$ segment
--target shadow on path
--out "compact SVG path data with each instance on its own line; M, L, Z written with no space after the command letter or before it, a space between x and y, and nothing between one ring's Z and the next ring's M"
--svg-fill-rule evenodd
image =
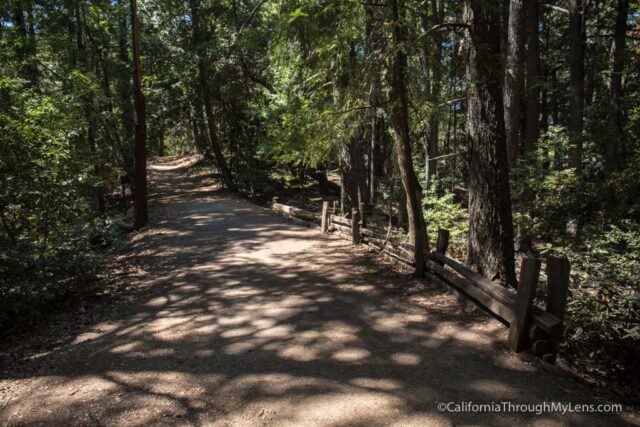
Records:
M62 348L28 362L38 368L0 379L0 389L9 390L9 399L0 410L1 425L45 424L56 425L131 425L172 424L369 426L373 425L486 424L507 426L524 423L584 425L625 423L621 415L506 413L438 413L437 402L592 402L592 390L570 378L525 364L503 348L505 328L483 316L457 316L453 304L420 306L401 296L407 279L351 249L347 242L325 237L211 187L204 187L190 178L179 161L159 164L152 169L156 222L149 230L133 239L132 252L146 273L138 285L144 287L135 304L104 322L89 327ZM454 299L426 285L425 297L452 303Z

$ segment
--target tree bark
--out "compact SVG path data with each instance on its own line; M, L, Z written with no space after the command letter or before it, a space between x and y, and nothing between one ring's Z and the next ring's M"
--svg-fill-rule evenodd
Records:
M134 181L135 185L134 200L134 227L138 229L148 225L147 186L146 163L146 112L144 96L142 89L142 73L140 59L140 25L137 14L137 0L131 0L132 45L133 57L134 79L134 105L136 118L135 125L135 174Z
M429 191L430 183L437 174L437 160L433 160L439 153L439 106L442 82L442 51L443 37L441 32L437 32L431 36L427 37L428 32L432 25L441 25L444 20L444 2L440 0L431 0L431 2L425 1L423 10L421 14L421 27L423 38L421 49L422 63L424 75L426 96L429 101L430 107L428 114L428 124L424 142L425 166L425 192ZM429 6L431 10L431 19L429 19Z
M423 4L423 8L420 15L420 19L422 34L421 56L423 72L425 98L430 101L431 97L431 61L430 46L433 36L428 36L428 32L430 28L429 9L429 1L425 0ZM423 146L424 150L424 168L425 190L427 193L429 190L429 183L433 172L430 168L430 164L429 160L432 152L429 129L426 129Z
M13 6L14 7L13 14L14 19L13 24L16 30L17 42L13 44L15 54L20 64L20 70L21 76L27 80L27 86L36 86L38 83L38 72L36 60L36 49L35 28L33 20L33 7L31 1L15 0Z
M206 130L203 125L202 104L200 99L197 93L195 93L190 103L189 113L194 143L198 152L208 159L212 160L210 148L207 142ZM199 82L194 84L199 87Z
M132 102L131 91L132 86L130 77L124 77L119 80L118 89L120 100L122 128L122 145L123 168L129 179L129 181L133 181L134 169L134 140L135 114ZM120 16L118 24L118 58L123 70L122 76L130 76L128 50L126 8L125 1L121 0L120 7L121 7Z
M164 126L161 122L159 125L160 129L158 131L158 154L161 158L165 156L165 131Z
M377 195L378 179L378 172L382 163L379 158L380 148L382 142L381 138L384 128L381 123L382 119L378 113L378 107L381 103L381 69L380 65L382 54L381 38L378 29L375 24L376 19L374 6L367 5L365 10L366 53L370 61L369 105L372 107L368 109L367 120L369 121L368 125L370 129L368 153L368 186L369 200L370 204L374 203Z
M527 78L526 89L527 93L526 112L525 133L523 149L525 153L529 152L535 147L540 131L540 99L541 77L540 49L539 34L539 4L538 0L530 0L527 4Z
M605 171L608 176L617 170L621 156L621 149L624 145L622 140L623 136L621 123L622 109L621 103L622 93L622 74L624 66L624 55L626 41L627 19L629 7L629 0L617 0L617 12L614 32L614 36L611 48L610 71L609 89L610 93L610 106L608 113L609 140L606 146L606 156Z
M222 152L217 133L217 123L213 109L213 104L209 84L208 71L204 56L200 55L197 62L198 71L198 75L204 108L207 121L211 146L216 164L221 173L226 186L231 191L236 191L237 188L232 176L231 171ZM197 47L202 41L202 31L199 16L197 2L194 0L189 0L192 15L193 37L194 45Z
M367 177L365 165L364 149L365 134L364 129L366 125L367 114L366 113L354 119L362 122L355 126L353 132L345 143L340 152L340 165L341 181L343 189L343 204L344 212L351 212L352 207L358 207L360 202L369 204L369 189L367 185ZM357 54L353 43L349 53L349 58L336 83L336 89L334 93L334 104L337 106L344 105L345 95L350 84L354 80L354 76L356 72L356 58Z
M352 208L358 207L360 202L369 203L368 190L366 183L366 173L364 165L364 154L362 149L363 135L362 125L357 127L349 142L342 148L341 153L340 166L341 180L344 196L344 206L345 212L350 212Z
M83 111L87 129L86 137L93 165L92 169L96 179L100 182L101 176L96 141L96 120L97 122L95 99L91 93L83 93L82 98L84 111ZM85 36L86 32L85 27L86 24L82 18L82 6L79 2L75 4L74 12L75 26L76 32L75 36L77 55L79 57L82 71L88 76L91 71L91 59L87 47ZM106 207L105 203L104 190L101 184L97 184L93 190L96 200L97 209L100 214L104 214Z
M468 24L467 34L469 49L467 72L470 84L468 106L469 140L469 212L468 263L479 272L493 279L498 279L511 286L516 286L513 240L513 230L511 210L506 140L504 126L504 115L501 83L503 76L501 68L496 66L500 61L500 12L499 5L480 0L467 1L465 9L465 17Z
M523 0L511 0L509 6L509 15L508 19L506 57L504 84L504 118L509 167L515 167L520 143L520 135L522 112L524 73L524 35L525 9Z
M425 184L425 191L429 191L430 181L437 176L437 158L439 154L440 119L438 110L440 101L442 81L442 52L443 36L441 32L437 32L433 37L433 55L432 68L431 91L430 97L432 108L430 112L429 123L428 149L427 176L427 181ZM441 25L444 21L444 0L432 0L431 3L434 20L434 25Z
M569 151L569 166L574 169L579 176L582 172L583 130L584 100L584 40L583 17L584 11L583 4L583 0L570 0L569 9L569 52L570 86L569 137L570 148Z
M407 197L409 230L414 250L415 273L416 277L424 277L425 253L427 249L426 229L422 209L422 192L413 166L408 118L408 107L405 79L407 63L407 56L403 49L406 42L403 14L403 0L390 0L391 12L393 44L395 52L391 60L391 69L389 73L391 79L389 96L391 121L394 132L394 137L398 166L403 186Z

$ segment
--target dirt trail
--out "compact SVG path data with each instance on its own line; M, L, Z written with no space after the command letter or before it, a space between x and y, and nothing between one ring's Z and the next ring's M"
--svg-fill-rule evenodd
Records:
M145 272L134 285L140 289L133 301L69 338L64 345L20 361L20 372L0 371L0 425L311 425L336 426L492 424L580 425L638 423L638 418L628 410L619 415L490 413L439 413L437 402L489 402L537 403L546 402L601 403L594 395L600 392L558 372L525 363L507 351L503 345L506 329L483 314L459 316L452 296L427 285L417 286L361 249L353 249L348 242L321 235L316 229L304 228L242 200L231 197L189 179L183 163L161 163L151 167L154 225L133 240L130 253Z

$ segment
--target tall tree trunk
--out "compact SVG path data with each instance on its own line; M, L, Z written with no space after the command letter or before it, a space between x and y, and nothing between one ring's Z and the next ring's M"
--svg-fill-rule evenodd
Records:
M377 184L376 167L378 160L376 153L378 146L377 141L380 130L378 126L378 118L375 109L370 115L370 140L368 160L368 180L370 204L374 205L377 195ZM376 99L379 88L377 84L372 83L371 90L372 95L369 100Z
M27 86L35 86L38 82L38 72L36 62L36 47L35 30L32 1L15 0L13 14L15 29L16 27L17 42L13 44L16 56L20 64L21 76L27 80Z
M469 138L469 214L468 263L481 273L493 278L497 278L511 286L516 286L514 259L512 215L511 210L506 141L503 119L504 115L501 83L503 76L501 68L496 66L500 61L499 4L494 4L481 0L467 1L465 16L468 25L467 36L469 40L468 78L471 83L469 91L468 108Z
M364 165L364 154L362 149L363 135L364 134L362 126L357 126L349 142L341 149L340 169L344 200L344 209L349 213L353 207L358 207L360 202L368 203L368 189L366 183L366 173Z
M27 50L28 40L27 42L28 32L25 19L25 6L23 0L15 0L13 6L14 6L13 15L13 24L16 30L17 42L13 45L15 50L15 54L21 65L24 66L24 63L28 54Z
M442 49L443 39L442 32L437 32L433 37L433 54L432 69L431 90L430 99L432 107L430 112L429 123L428 145L427 180L425 184L425 191L429 191L430 181L437 176L437 158L439 153L440 117L439 115L442 80ZM441 25L444 21L444 0L431 0L432 13L435 25Z
M208 159L212 160L210 148L207 142L206 130L203 125L202 108L201 102L196 92L193 97L190 103L189 114L194 143L198 152ZM197 87L200 83L195 83Z
M161 158L165 156L165 131L163 123L159 123L158 138L158 154Z
M128 50L127 23L126 5L125 0L121 0L120 7L120 17L118 23L118 59L126 77L121 78L118 84L118 89L120 100L122 128L122 145L123 168L129 180L133 182L134 168L134 134L135 120L131 92L132 87L129 67L130 62Z
M26 66L26 75L29 76L30 81L34 86L39 84L39 76L37 62L37 44L35 26L35 18L33 8L33 2L29 1L26 9L28 34L26 49L28 56Z
M586 111L599 96L602 91L598 82L600 79L600 74L604 71L601 66L601 59L599 55L600 49L606 46L595 41L594 43L584 43L583 51L584 65L584 107ZM599 0L586 0L584 7L586 9L589 5L593 5L593 9L590 13L592 19L594 28L601 29L606 25L604 17L606 16L607 2ZM586 27L585 18L583 14L582 24L586 40ZM609 96L607 92L604 96Z
M430 23L429 14L429 0L425 0L422 6L420 17L420 21L422 33L421 35L422 41L420 49L423 73L424 89L424 95L425 99L430 100L431 96L431 48L430 44L432 41L433 36L429 36ZM425 130L423 146L424 152L424 168L425 190L427 193L429 189L429 183L432 173L429 160L431 156L432 151L428 129Z
M550 73L551 65L541 60L541 80L545 83L541 87L540 128L540 132L545 133L548 131L550 120L550 89L551 77ZM542 32L542 41L540 51L540 58L548 57L549 51L549 41L551 37L550 27L544 20L544 14L541 12L539 17L541 22Z
M73 41L76 34L74 14L74 7L75 0L66 0L67 18L66 20L67 24L67 29L69 37L73 45ZM69 51L69 61L72 67L76 67L78 59L77 56L77 50L73 47Z
M352 207L357 207L360 202L369 204L369 189L367 185L366 172L363 145L365 138L364 128L366 124L367 113L355 119L364 122L357 125L342 148L340 154L340 169L343 192L343 200L344 208L348 213ZM356 69L356 58L357 54L354 46L352 43L349 55L349 59L336 84L336 89L334 93L334 103L336 106L343 105L348 88L353 79Z
M519 148L522 113L524 73L524 35L525 11L523 0L511 0L509 6L509 15L508 19L506 57L504 84L504 117L508 159L510 168L515 167Z
M551 114L552 124L556 126L560 125L561 121L560 116L560 101L559 103L560 95L560 91L557 73L558 72L555 68L551 73L550 79L551 91L550 97L551 107Z
M208 73L206 65L202 57L198 62L198 72L207 123L209 132L209 137L215 161L218 168L222 174L224 182L230 191L236 191L237 189L230 170L224 156L218 138L217 129L217 122L214 114L209 84Z
M140 58L140 25L137 14L137 0L131 0L132 47L133 55L134 81L134 105L136 117L135 126L135 168L134 185L135 189L134 196L134 227L137 229L144 227L148 224L147 185L146 160L147 151L146 146L146 115L145 102L142 87L142 74Z
M380 59L382 55L381 48L381 37L375 25L375 8L372 6L365 6L366 53L370 61L369 107L367 117L368 123L370 130L369 135L368 160L368 183L369 203L374 204L377 194L377 185L379 165L382 163L378 156L380 151L381 139L383 129L378 112L378 106L381 102L380 75Z
M622 140L623 136L621 121L622 109L621 105L622 89L622 74L624 66L624 59L626 39L627 22L627 18L629 7L629 0L617 0L617 12L614 32L614 36L611 48L610 71L609 89L610 93L610 107L608 111L608 118L609 136L606 148L606 166L605 170L608 176L619 167L619 160L621 157L621 149L624 145Z
M204 154L205 150L203 145L200 144L199 128L196 120L194 108L191 104L189 111L189 123L191 127L194 144L199 154Z
M97 119L95 102L93 94L89 93L85 93L82 97L85 118L87 129L87 144L91 153L93 168L93 173L99 182L101 179L100 168L98 165L100 161L98 157L96 141L96 123ZM91 59L87 47L85 37L85 23L83 19L82 6L78 1L75 8L76 47L81 64L82 70L88 77L91 70ZM105 203L104 192L102 185L98 184L93 190L96 200L98 212L102 214L105 212Z
M223 154L220 143L218 139L216 118L213 109L213 105L209 82L208 71L204 56L200 54L197 62L199 83L207 121L211 146L216 164L222 175L227 188L231 191L236 191L237 189L230 169ZM193 33L194 45L197 47L203 40L199 13L196 0L189 0L192 16Z
M540 128L540 99L541 77L540 49L539 34L539 4L538 0L531 0L527 2L527 79L526 88L527 92L524 146L524 152L528 153L534 148L539 136Z
M402 182L407 198L408 211L409 231L414 249L415 275L419 277L424 277L425 257L425 251L427 247L426 230L422 208L422 192L413 166L408 118L408 105L405 81L405 76L407 64L407 56L404 50L406 41L405 30L403 0L390 0L394 53L391 59L391 69L389 73L391 78L389 95L391 123L393 127L398 166Z
M570 143L569 158L569 166L575 169L577 174L581 174L582 170L583 132L584 98L584 32L583 25L584 13L583 0L570 0L569 9L569 57L570 79L570 93L569 132Z
M428 115L428 125L424 143L425 155L425 191L429 191L430 183L437 172L437 160L433 160L439 154L439 117L438 113L442 82L442 47L443 39L442 32L437 32L431 36L426 37L431 25L439 25L443 23L444 17L444 2L440 0L431 0L431 2L425 1L423 10L421 14L421 23L423 38L421 49L422 62L424 75L426 96L431 106ZM429 6L431 10L431 19L429 19Z

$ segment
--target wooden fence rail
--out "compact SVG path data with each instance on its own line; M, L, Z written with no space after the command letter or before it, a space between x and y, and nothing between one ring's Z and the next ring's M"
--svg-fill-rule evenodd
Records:
M474 271L466 265L446 256L449 242L449 231L440 228L435 250L427 255L425 261L426 269L429 279L447 288L453 288L458 294L466 297L509 327L508 342L511 349L516 352L529 350L549 363L555 363L558 348L564 329L563 323L566 311L570 266L567 258L547 257L525 257L522 262L517 290L505 287ZM335 214L336 208L334 201L333 209L329 207L329 201L324 201L321 215L284 205L274 204L275 211L307 221L320 222L322 233L336 231L342 233L355 244L365 243L374 246L386 255L407 265L413 265L413 247L390 236L384 228L366 223L362 206L352 209L352 218L346 218ZM546 264L547 287L545 308L541 308L534 303L542 262Z

